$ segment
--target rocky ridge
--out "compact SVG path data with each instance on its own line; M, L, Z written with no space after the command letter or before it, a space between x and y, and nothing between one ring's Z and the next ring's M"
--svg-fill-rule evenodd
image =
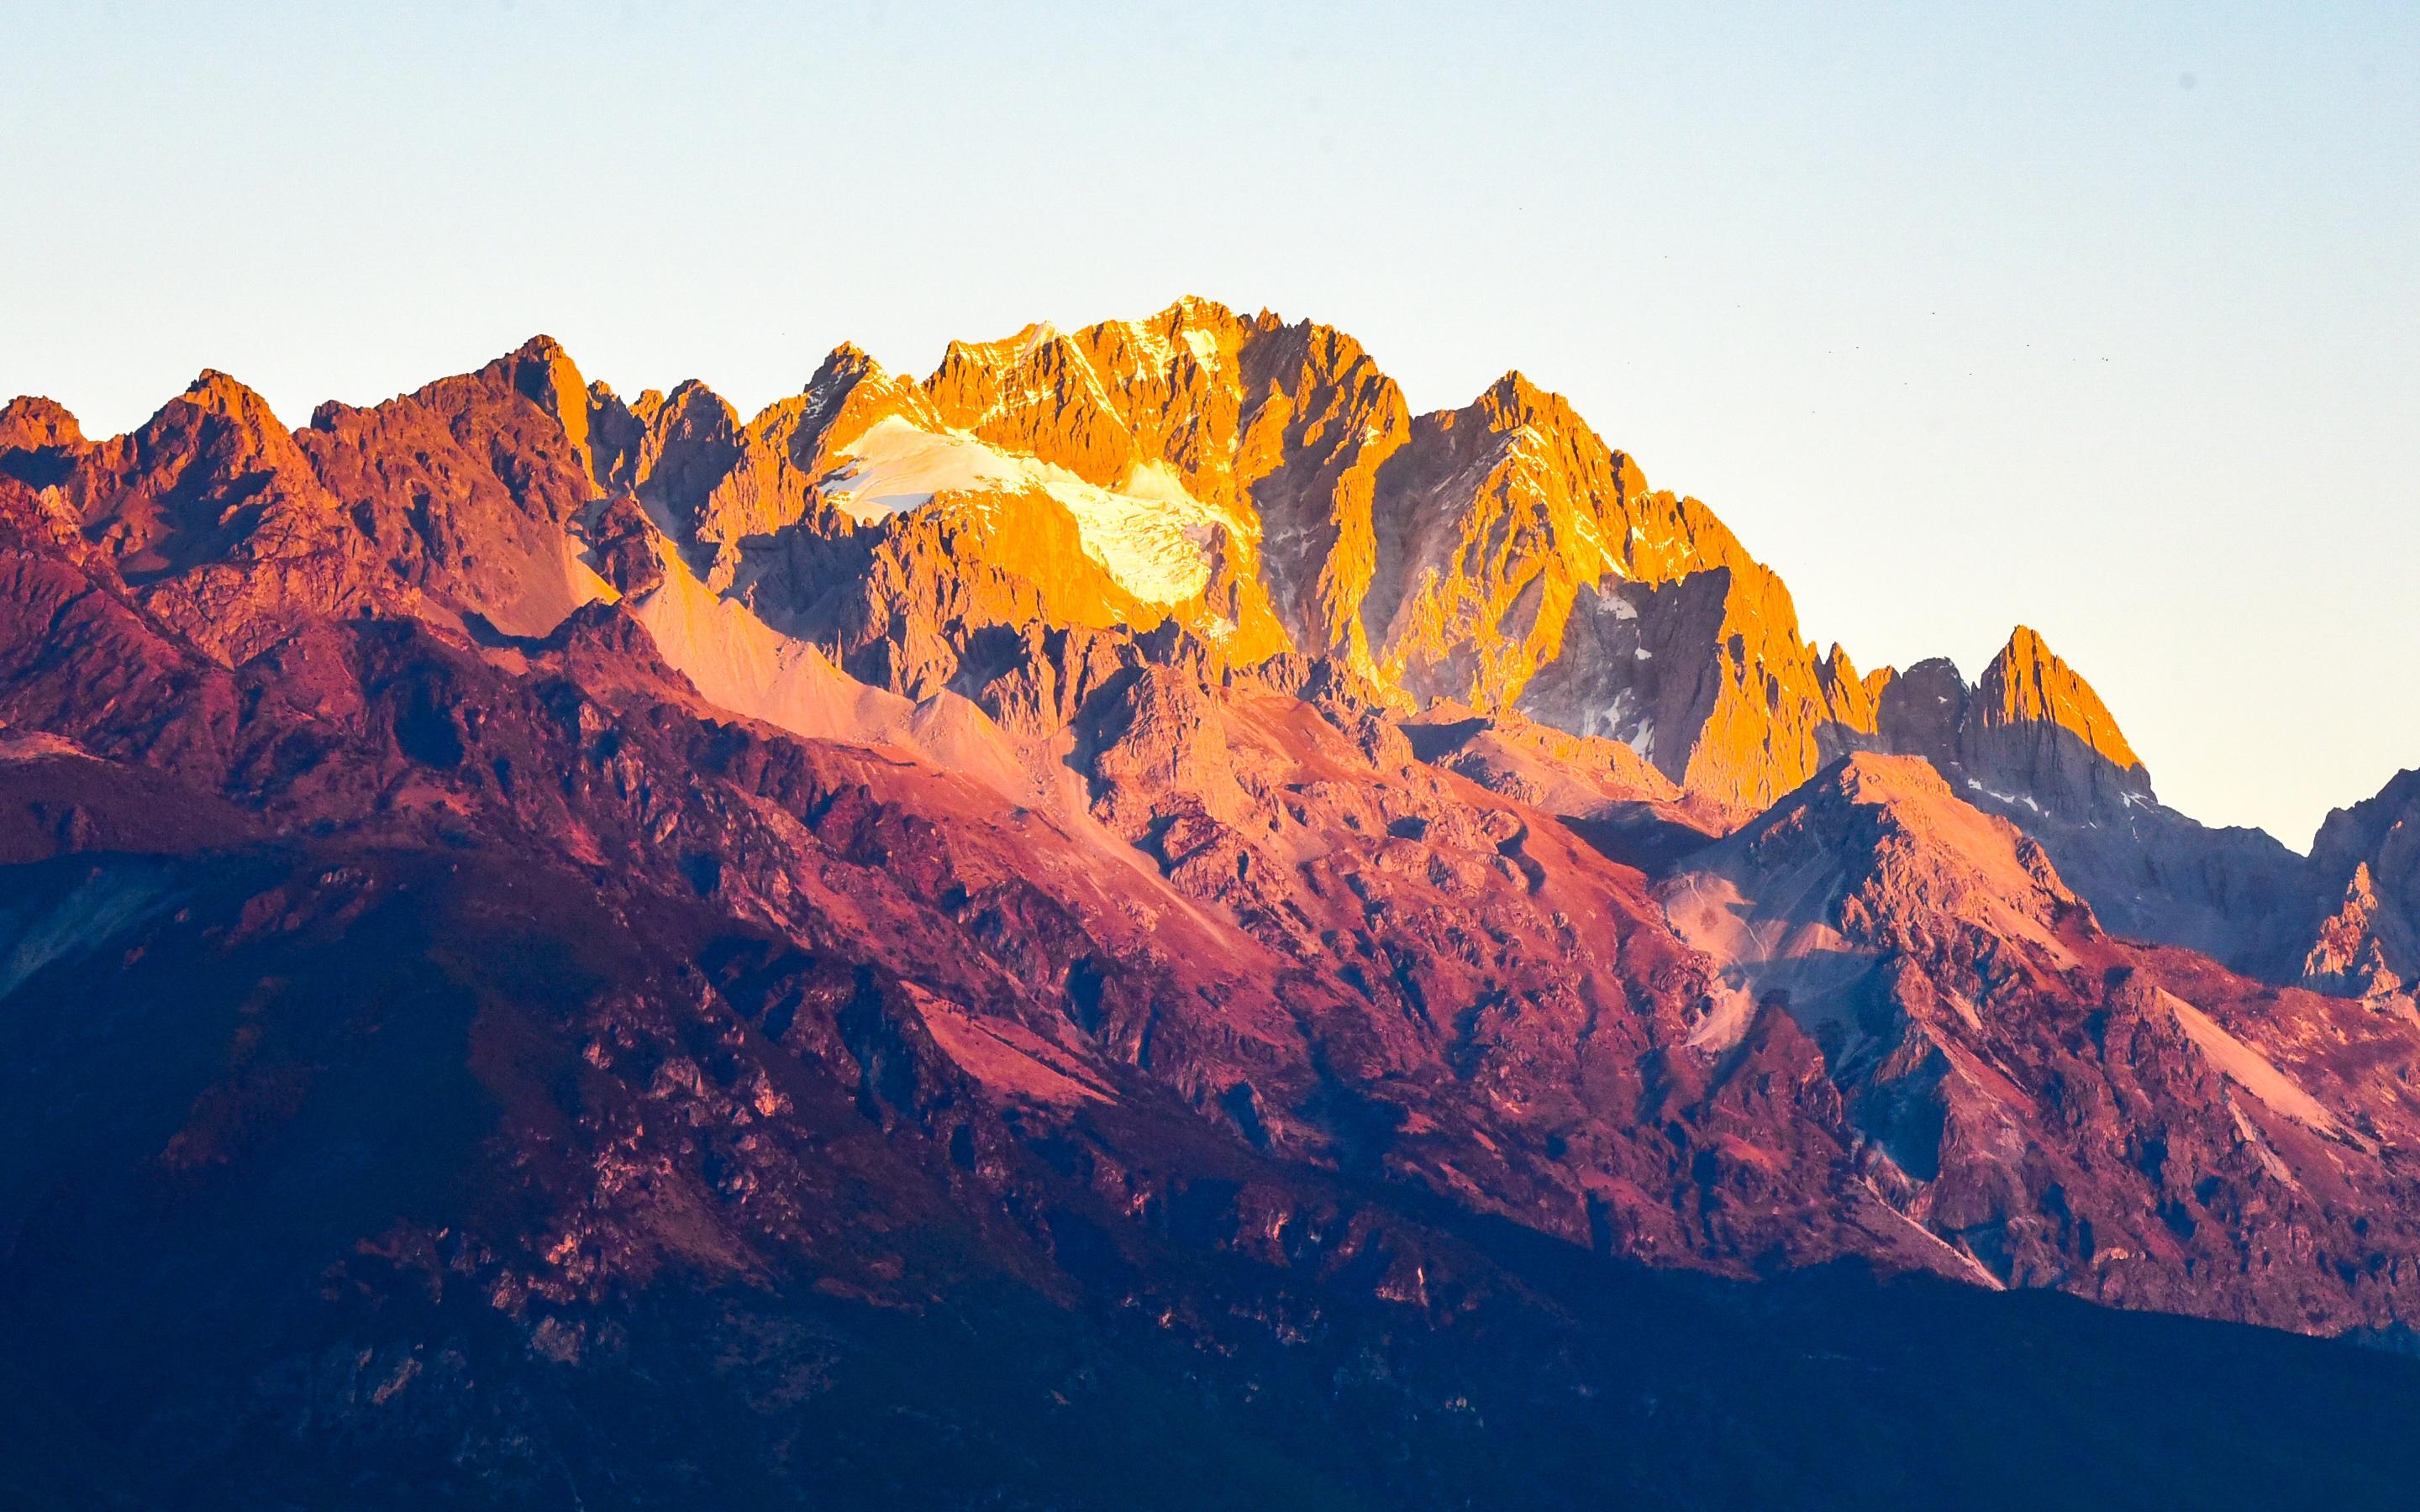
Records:
M366 1299L450 1287L522 1348L576 1365L663 1285L801 1287L914 1313L980 1284L1159 1310L1207 1357L1334 1328L1339 1297L1419 1331L1528 1313L1547 1273L1481 1236L1511 1232L1599 1264L1750 1278L1838 1263L2316 1332L2405 1336L2414 1322L2414 871L2403 783L2332 820L2311 859L2170 812L2089 685L2022 627L1972 688L1944 661L1868 673L1801 640L1786 589L1698 501L1653 491L1561 401L1512 374L1466 409L1418 417L1349 336L1187 300L1152 318L954 347L921 384L841 347L797 396L747 422L700 384L623 402L543 337L475 372L286 432L254 393L212 373L131 436L95 443L47 400L0 410L0 835L13 887L4 959L25 1162L0 1246L21 1296L84 1296L70 1265L161 1180L359 1190L295 1244L295 1273ZM364 1142L349 1103L391 1075L443 1096L442 1174L323 1165ZM163 1042L94 1154L57 1134L146 1034ZM412 1345L388 1396L440 1365L442 1336ZM133 1016L86 1032L69 1005L107 999ZM1182 1282L1177 1249L1246 1270ZM1266 1281L1249 1323L1221 1307Z

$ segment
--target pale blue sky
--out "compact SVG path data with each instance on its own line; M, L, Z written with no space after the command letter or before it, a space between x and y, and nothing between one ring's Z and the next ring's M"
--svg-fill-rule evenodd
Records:
M2367 795L2420 748L2420 5L2137 6L778 7L748 5L68 6L0 3L0 393L48 392L101 434L132 426L208 364L259 387L293 424L322 396L366 402L479 363L543 329L625 393L701 376L746 409L794 389L841 338L922 374L950 338L1153 311L1182 291L1336 323L1358 335L1422 409L1461 403L1512 365L1566 394L1658 484L1702 496L1794 587L1806 632L1870 666L1947 653L1973 675L2018 620L2034 625L2101 688L2172 803L2213 822L2259 823L2299 848L2328 807Z

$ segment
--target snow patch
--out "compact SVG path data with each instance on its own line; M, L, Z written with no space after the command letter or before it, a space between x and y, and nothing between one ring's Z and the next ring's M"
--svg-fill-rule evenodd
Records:
M1986 787L1978 779L1969 778L1965 783L1969 790L1980 793L2002 805L2012 809L2021 805L2037 814L2042 814L2046 812L2035 798L2028 795L2015 795Z
M1074 517L1086 554L1134 597L1154 604L1174 604L1200 594L1208 581L1212 528L1223 524L1240 537L1241 524L1192 496L1174 469L1160 460L1139 463L1115 488L1101 487L1055 464L998 449L963 431L928 431L898 417L887 417L842 450L840 466L818 482L826 500L861 523L909 512L943 495L1041 493L1055 501Z
M963 431L928 432L895 415L879 421L843 450L841 466L818 481L826 500L861 522L870 522L918 508L941 493L985 491L1021 491L1035 485L1031 471L1042 464L996 450Z
M1749 993L1719 978L1711 985L1707 1011L1685 1039L1690 1047L1711 1055L1725 1053L1738 1044L1752 1026L1756 1004Z

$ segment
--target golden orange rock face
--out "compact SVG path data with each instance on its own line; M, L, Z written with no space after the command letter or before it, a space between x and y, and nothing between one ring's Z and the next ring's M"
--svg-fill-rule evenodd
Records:
M1667 776L1720 805L1763 804L1875 733L1874 684L1801 640L1786 588L1698 501L1651 489L1635 460L1610 447L1559 397L1512 373L1466 408L1416 417L1358 342L1332 329L1187 299L1148 318L954 345L922 385L894 378L852 347L835 351L802 393L745 423L696 384L625 406L599 388L587 430L597 481L645 500L707 582L851 657L850 629L831 624L830 585L798 581L800 562L828 574L836 553L924 566L882 569L889 635L926 649L872 658L927 687L973 635L1024 619L1147 630L1166 620L1206 640L1225 665L1250 666L1282 651L1337 658L1407 707L1443 698L1633 745ZM946 552L914 543L920 508L955 519ZM532 361L540 395L566 392L552 353ZM1055 510L1075 517L1078 551L1040 518Z
M2087 684L2048 648L2037 632L2021 625L1984 672L1977 687L1977 707L1983 729L2001 730L2048 726L2071 734L2086 749L2125 772L2139 772L2142 764L2119 731L2113 716Z
M1765 805L1848 749L1901 749L1967 768L1984 794L2040 784L2070 808L2150 793L2139 762L2089 686L2024 629L1973 688L1912 691L1803 640L1788 590L1700 501L1656 489L1559 396L1512 372L1466 407L1417 416L1367 351L1344 332L1187 298L1149 317L954 345L922 383L893 376L855 347L835 348L802 391L746 421L700 382L624 402L544 337L486 369L364 411L333 405L293 437L241 386L211 374L136 437L94 448L57 407L20 400L6 422L21 455L51 457L84 524L136 578L162 577L233 656L253 648L243 604L262 592L167 571L230 553L296 563L280 594L332 606L348 594L394 594L373 564L384 553L439 619L467 615L504 635L536 635L603 588L564 551L565 523L598 495L632 495L705 585L897 692L983 683L977 640L1046 625L1144 633L1172 624L1225 666L1249 667L1281 652L1336 658L1406 709L1441 699L1631 746L1668 779L1716 806ZM173 455L207 448L244 497L179 495ZM509 455L469 455L452 434L494 416ZM366 459L426 431L404 477ZM428 500L427 532L396 508L397 496ZM349 510L371 522L367 539L343 526Z
M928 378L899 378L853 346L834 349L801 392L746 420L700 382L625 402L543 337L485 369L365 410L333 405L291 435L240 384L210 374L134 437L95 446L56 406L20 400L5 420L15 455L43 458L83 530L148 595L233 658L259 649L275 604L415 603L411 611L514 638L536 635L608 588L579 557L572 522L599 497L629 495L705 585L858 675L911 697L995 686L1002 672L983 646L1034 643L1032 627L1194 637L1216 666L1248 668L1281 654L1335 658L1404 710L1441 700L1631 747L1663 776L1717 810L1769 804L1842 752L1871 748L1927 755L1981 797L2027 795L2081 816L2150 793L2139 761L2089 686L2024 629L1970 690L1945 664L1912 682L1805 640L1787 588L1699 501L1657 489L1559 397L1512 372L1466 407L1417 416L1363 347L1337 330L1187 298L1148 317L952 346ZM507 438L475 455L457 437L469 426ZM239 583L220 563L275 563Z

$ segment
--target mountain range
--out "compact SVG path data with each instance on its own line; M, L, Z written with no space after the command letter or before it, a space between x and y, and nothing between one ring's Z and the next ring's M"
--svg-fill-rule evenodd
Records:
M8 1486L23 1502L84 1504L1131 1504L1145 1469L1168 1504L1497 1504L1641 1502L1838 1505L2055 1503L2394 1503L2420 1463L2406 1428L2420 1388L2420 771L2330 816L2308 855L2174 811L2086 678L2023 625L1971 686L1947 659L1869 671L1803 640L1787 587L1699 500L1656 489L1561 398L1510 372L1464 408L1420 414L1350 335L1188 298L1150 317L953 346L921 381L845 345L752 419L698 382L621 397L548 338L372 408L323 404L299 430L214 371L128 435L96 441L46 398L0 409L0 1241Z

